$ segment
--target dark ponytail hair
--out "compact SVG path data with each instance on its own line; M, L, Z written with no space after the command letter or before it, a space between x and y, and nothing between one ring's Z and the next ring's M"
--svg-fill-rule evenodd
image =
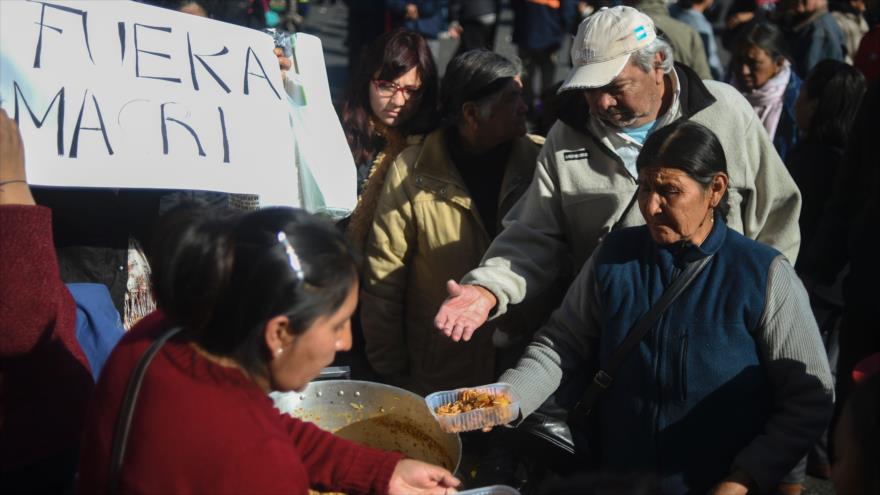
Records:
M810 120L806 133L806 139L825 145L837 147L842 149L846 147L848 136L859 109L866 87L865 78L859 70L846 63L829 59L817 63L806 79L801 89L807 98L817 102L816 108Z
M153 270L153 286L159 308L172 322L183 326L187 337L212 354L230 358L253 376L266 376L269 357L263 334L266 322L281 314L289 317L293 334L303 334L319 317L331 314L342 305L356 279L357 267L351 252L342 235L332 225L304 211L288 208L270 208L248 213L243 213L184 206L173 211L164 218L156 236L150 259ZM278 236L281 231L285 233L301 264L303 279L297 275Z
M462 106L469 101L478 102L489 100L494 96L500 94L514 78L522 73L522 66L518 59L512 60L496 53L485 49L475 49L460 54L452 59L447 66L440 88L440 111L447 124L456 124L460 120Z
M707 191L717 173L727 174L726 158L720 142L715 134L703 125L687 119L680 119L655 131L647 138L637 158L636 167L639 172L644 169L659 166L678 169L684 172ZM727 217L730 207L728 201L729 196L727 190L716 208L723 218Z
M737 37L735 50L733 58L737 59L742 55L742 51L753 45L764 51L776 62L782 59L791 60L790 51L783 32L777 25L767 21L755 21L744 26L744 32Z
M369 88L373 79L394 81L415 67L421 80L422 88L417 111L397 129L405 135L425 133L433 129L437 122L438 77L436 65L425 38L415 31L400 28L384 34L374 41L365 52L358 66L357 71L348 83L341 113L341 122L355 162L359 164L367 162L380 150L376 149L372 133L370 120L373 113L370 105Z

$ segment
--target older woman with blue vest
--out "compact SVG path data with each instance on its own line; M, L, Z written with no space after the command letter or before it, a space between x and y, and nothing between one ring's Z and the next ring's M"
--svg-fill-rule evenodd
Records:
M597 459L603 470L625 473L654 473L660 477L663 493L723 493L770 492L807 451L826 426L832 412L833 394L829 367L805 291L788 260L776 250L745 237L726 226L728 176L724 152L714 133L699 124L682 119L656 131L648 138L637 160L639 188L638 203L647 225L610 232L584 266L561 305L536 336L517 365L503 374L500 380L511 384L525 416L534 411L564 381L587 372L588 363L599 363L596 380L605 384L591 412L597 415ZM640 335L629 352L618 352L629 334ZM670 301L664 311L658 300Z

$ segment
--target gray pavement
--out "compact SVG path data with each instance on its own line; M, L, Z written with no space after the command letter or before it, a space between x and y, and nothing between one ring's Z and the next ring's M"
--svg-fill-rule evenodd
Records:
M347 29L347 8L339 1L334 6L322 7L315 6L311 10L304 27L303 32L318 36L321 40L334 104L341 100L347 78L347 58L348 50L344 43Z

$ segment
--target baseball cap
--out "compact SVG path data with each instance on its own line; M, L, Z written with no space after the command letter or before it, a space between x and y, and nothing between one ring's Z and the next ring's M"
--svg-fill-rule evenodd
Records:
M558 92L576 89L598 88L609 84L622 70L628 61L631 54L647 46L657 38L655 27L651 18L632 7L618 6L611 8L603 8L588 17L581 22L571 48L571 55L573 67Z

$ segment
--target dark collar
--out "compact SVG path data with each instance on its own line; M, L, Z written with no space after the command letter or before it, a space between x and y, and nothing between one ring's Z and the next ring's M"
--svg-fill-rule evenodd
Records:
M717 101L701 79L690 67L682 64L676 63L674 67L677 73L680 86L680 90L679 99L683 117L688 118L712 105Z
M661 249L666 251L671 254L676 265L683 266L685 262L686 264L716 253L721 247L726 239L727 229L726 223L721 215L716 211L712 228L709 234L702 244L698 246L688 242L677 243L671 245L657 246Z
M716 102L716 100L700 78L694 71L685 65L676 63L674 69L678 77L680 88L679 101L683 117L688 118ZM560 109L559 120L572 127L583 132L588 132L589 108L580 90L571 90L560 95Z
M500 165L501 167L505 166L510 155L510 150L514 140L507 141L481 153L477 154L473 154L466 152L464 147L461 142L461 137L458 131L455 127L448 127L445 133L444 140L451 160L463 175L467 175L467 168L473 166L479 166L490 167Z

